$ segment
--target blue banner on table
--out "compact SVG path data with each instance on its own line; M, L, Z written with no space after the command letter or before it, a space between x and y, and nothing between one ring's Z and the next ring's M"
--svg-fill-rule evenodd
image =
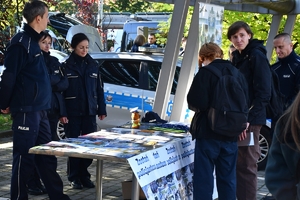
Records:
M192 181L194 166L194 150L195 144L191 137L187 137L178 141L167 144L162 147L145 152L133 157L129 158L128 161L135 175L147 198L151 200L162 199L193 199L193 190Z

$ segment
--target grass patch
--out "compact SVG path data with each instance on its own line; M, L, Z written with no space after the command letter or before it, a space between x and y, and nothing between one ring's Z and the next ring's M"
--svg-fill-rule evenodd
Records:
M11 121L11 116L8 114L0 114L0 131L11 130L12 120Z

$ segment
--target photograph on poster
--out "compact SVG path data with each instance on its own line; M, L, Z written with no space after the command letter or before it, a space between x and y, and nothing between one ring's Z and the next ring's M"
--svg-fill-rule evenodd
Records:
M201 3L199 3L199 46L201 47L204 43L213 42L221 46L222 40L222 23L224 15L224 7L211 4Z
M183 167L184 168L179 169L172 173L153 181L149 184L142 187L147 199L150 200L158 200L162 199L171 200L192 200L193 198L193 189L192 185L193 183L192 178L193 173L194 163L192 163L188 165Z

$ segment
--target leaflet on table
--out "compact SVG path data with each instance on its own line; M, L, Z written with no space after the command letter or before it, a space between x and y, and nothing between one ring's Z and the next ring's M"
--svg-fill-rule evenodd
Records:
M165 132L157 130L141 129L135 129L117 128L111 128L110 131L112 132L124 134L128 133L142 135L148 136L152 135L156 135L168 137L170 136L173 137L180 137L180 138L188 136L187 135L187 133L181 133L169 132Z
M147 198L148 199L165 199L169 196L177 197L187 197L192 198L192 176L194 168L194 149L195 143L191 140L191 136L178 141L166 144L162 147L145 152L133 157L129 158L128 161L133 171ZM183 199L185 198L178 198Z
M90 138L102 140L108 140L111 142L115 141L118 142L128 142L140 144L148 146L151 145L161 146L169 142L178 140L178 137L176 137L164 134L160 135L156 135L150 134L149 135L141 134L138 131L133 134L129 131L119 130L117 131L122 131L123 133L122 134L118 134L118 132L111 132L102 130L100 131L85 135L79 137L82 138L86 138L86 139Z
M144 151L131 149L117 148L113 148L115 149L109 148L93 148L88 151L89 154L100 154L110 156L114 156L120 158L124 158L126 159L134 156L139 154Z
M141 153L164 145L170 142L173 142L181 139L174 137L169 137L150 135L152 136L147 136L132 134L120 134L103 131L99 131L91 134L81 136L78 138L67 138L60 141L54 141L44 145L41 148L45 149L58 150L62 152L86 153L91 154L100 154L114 156L121 158L128 158L132 157Z
M51 141L50 143L44 144L40 146L34 147L37 149L50 150L48 149L55 150L65 152L76 152L80 153L85 152L89 149L88 147L84 147L80 145L72 143L63 142L57 141Z
M99 138L108 139L115 139L119 137L119 134L111 132L109 132L104 130L100 130L100 131L95 132L84 135L78 136L81 138L94 138L101 139Z

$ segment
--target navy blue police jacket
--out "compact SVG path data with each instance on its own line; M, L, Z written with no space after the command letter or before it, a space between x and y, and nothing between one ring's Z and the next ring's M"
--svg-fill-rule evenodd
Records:
M0 88L0 105L1 109L5 109L10 106L10 112L32 112L50 109L51 93L51 87L49 77L41 51L38 42L40 38L40 34L38 33L28 25L24 24L23 30L15 35L11 40L6 52L5 57L4 65L6 69L4 71L1 77Z
M235 65L245 77L248 84L248 92L250 107L248 118L248 122L252 125L262 125L266 123L266 107L270 99L271 95L271 74L269 62L266 56L266 50L264 46L262 41L255 39L251 39L245 49L240 52L235 50L233 53L233 65Z
M66 106L67 116L72 116L101 115L107 115L104 94L103 84L98 67L98 65L94 59L88 54L84 58L79 56L72 52L70 56L63 64L63 68L65 69L65 73L68 79L69 85L68 89L63 92L64 97Z
M278 58L278 62L272 65L272 67L278 76L280 85L280 92L284 95L285 99L284 106L284 110L286 110L291 104L294 100L300 89L300 58L293 50L287 57L283 58L282 59Z
M50 52L46 52L42 51L47 68L49 76L52 89L51 108L48 112L51 113L56 113L60 115L60 116L64 116L66 112L64 103L65 103L62 93L63 91L67 89L69 85L67 77L65 75L64 71L61 66L61 64L57 58L50 55Z

